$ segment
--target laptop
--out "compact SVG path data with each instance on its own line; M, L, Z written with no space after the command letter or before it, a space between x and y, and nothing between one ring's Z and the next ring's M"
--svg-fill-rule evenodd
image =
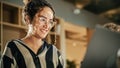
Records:
M88 45L87 51L84 58L82 64L81 62L81 67L79 68L116 68L116 62L117 52L120 47L120 33L114 32L99 25L96 25L94 34L93 35L91 40Z

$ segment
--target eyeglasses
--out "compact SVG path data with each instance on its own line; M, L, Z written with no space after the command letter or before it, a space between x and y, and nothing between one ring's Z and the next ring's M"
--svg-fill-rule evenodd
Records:
M47 18L43 16L40 16L39 18L39 22L44 25L46 24L50 26L51 27L53 27L55 25L55 21L52 19L48 21L47 22Z

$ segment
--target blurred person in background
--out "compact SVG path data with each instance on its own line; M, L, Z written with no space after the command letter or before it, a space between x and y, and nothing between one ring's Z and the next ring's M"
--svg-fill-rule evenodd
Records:
M113 54L115 55L110 56L108 61L107 64L107 68L120 68L120 47L117 52L118 53ZM107 23L103 25L104 27L105 28L111 30L111 31L120 33L120 25L116 24L112 22L108 23Z

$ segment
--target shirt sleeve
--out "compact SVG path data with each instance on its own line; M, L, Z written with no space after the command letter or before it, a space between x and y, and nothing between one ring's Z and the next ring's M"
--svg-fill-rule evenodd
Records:
M11 43L10 41L6 46L2 55L0 63L1 67L2 68L14 68L14 62L13 57L11 51L12 50L8 47L12 44Z

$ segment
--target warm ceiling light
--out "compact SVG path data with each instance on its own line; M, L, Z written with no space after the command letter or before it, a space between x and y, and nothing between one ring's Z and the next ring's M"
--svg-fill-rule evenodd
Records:
M80 9L81 9L85 6L82 4L78 3L77 2L75 6Z
M32 0L23 0L23 2L25 5L30 1Z
M85 6L90 3L90 0L75 0L75 5L76 7L81 9Z

